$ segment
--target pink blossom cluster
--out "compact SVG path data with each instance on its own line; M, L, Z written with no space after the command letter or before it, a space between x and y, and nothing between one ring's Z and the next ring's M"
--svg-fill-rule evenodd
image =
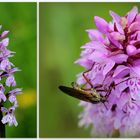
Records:
M20 70L14 66L14 64L9 61L9 58L14 56L14 52L10 51L7 47L9 43L9 39L10 38L6 37L9 32L10 31L3 31L0 35L0 70L0 110L3 115L3 117L0 121L4 124L9 124L9 126L13 125L17 126L18 124L15 117L14 112L18 105L16 97L16 95L21 93L22 91L22 89L20 88L15 88L16 84L15 78L14 75L15 71L16 72Z
M93 104L81 101L80 105L83 106L84 110L80 115L80 126L86 126L93 125L92 132L93 137L112 137L116 131L118 132L120 137L140 137L140 15L137 7L133 7L126 15L122 17L110 10L110 14L113 20L109 23L102 18L97 16L94 17L94 19L97 29L91 29L87 30L91 42L86 43L82 48L81 56L76 62L85 68L86 73L85 74L95 89L98 85L102 85L101 90L102 88L103 92L98 92L99 95L106 96L110 92L106 102L104 103ZM78 76L77 83L81 85L85 84L87 88L90 88L90 85L81 72Z

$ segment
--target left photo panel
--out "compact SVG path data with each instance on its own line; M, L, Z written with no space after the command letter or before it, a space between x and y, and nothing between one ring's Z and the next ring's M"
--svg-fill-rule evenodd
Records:
M0 11L1 15L0 18L0 138L36 138L37 136L36 127L37 129L37 112L36 108L37 104L36 95L37 97L36 90L37 92L36 85L36 75L37 71L36 69L37 55L36 57L37 46L36 42L37 38L36 30L37 26L37 3L33 2L11 2L13 3L7 2L0 2Z

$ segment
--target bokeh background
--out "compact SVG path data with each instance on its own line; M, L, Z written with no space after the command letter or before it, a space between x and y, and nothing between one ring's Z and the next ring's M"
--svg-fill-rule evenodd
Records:
M84 44L89 41L88 34L84 31L87 29L95 28L95 25L93 21L93 16L99 16L103 18L108 21L112 19L109 14L109 10L116 11L119 15L124 16L134 6L138 6L140 9L140 3L103 3L99 3L40 3L40 57L40 119L40 137L90 137L90 128L78 128L78 115L82 112L82 108L78 106L79 101L62 93L58 88L59 85L64 85L71 86L71 82L76 80L76 75L84 70L83 68L73 63L77 59L78 59L81 51L80 47Z
M36 3L12 3L6 2L8 3L0 3L0 23L2 26L2 31L5 30L9 30L10 32L8 36L10 40L8 48L16 53L14 57L9 59L15 64L15 66L19 67L22 71L15 73L15 77L17 81L17 87L19 87L23 88L23 94L19 95L18 96L19 106L15 112L17 120L19 124L18 127L11 126L13 127L6 126L6 136L11 138L18 137L36 137Z

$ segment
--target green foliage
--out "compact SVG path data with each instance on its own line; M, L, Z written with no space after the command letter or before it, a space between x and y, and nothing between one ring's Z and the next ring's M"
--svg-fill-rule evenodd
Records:
M93 21L93 16L98 16L102 17L108 21L110 21L109 10L114 11L123 16L127 12L135 5L140 7L140 3L100 3L40 3L40 83L40 137L90 137L90 133L89 129L79 128L78 125L78 116L82 110L78 105L79 101L65 95L61 91L57 90L59 85L70 85L70 83L76 79L76 75L84 70L82 68L74 63L74 61L79 58L80 52L81 51L80 47L84 44L89 41L88 34L84 31L87 29L95 28L95 25Z
M10 32L8 36L10 38L10 42L8 48L16 53L14 57L10 59L15 65L15 66L19 67L22 71L16 73L15 75L17 82L17 87L19 87L23 88L23 94L19 95L18 96L18 100L23 102L19 103L19 107L16 111L16 115L18 123L19 123L18 127L11 126L13 127L6 126L6 136L11 138L12 137L36 137L36 3L12 3L6 2L8 3L0 3L0 12L1 14L0 19L0 23L3 27L2 30L9 30ZM34 98L30 99L30 96Z

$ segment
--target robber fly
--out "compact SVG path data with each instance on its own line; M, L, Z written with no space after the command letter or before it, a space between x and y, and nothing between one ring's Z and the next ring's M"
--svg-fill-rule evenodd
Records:
M98 90L96 90L93 88L92 88L89 90L85 90L81 88L76 84L73 84L72 82L73 87L61 86L59 86L59 89L68 95L69 95L78 99L88 102L95 104L102 102L103 104L107 99L107 97L105 96L103 96L96 91Z
M89 102L93 104L96 104L102 102L102 103L106 102L108 95L107 96L103 96L97 92L99 92L99 90L97 91L93 86L89 79L87 78L86 73L87 73L92 70L94 63L91 68L88 70L84 72L83 71L83 76L86 81L91 87L90 89L83 89L75 83L73 81L72 86L73 87L59 86L59 88L60 90L68 95L69 95L76 98L84 101ZM104 91L103 89L102 91Z
M116 84L113 81L108 88L109 89L103 89L103 86L101 85L97 85L99 86L93 87L93 86L90 80L90 79L87 78L86 73L87 73L92 70L94 63L91 68L88 70L84 72L83 71L83 76L85 80L91 87L90 89L84 89L82 88L78 85L74 83L72 83L72 87L63 86L59 86L59 88L62 92L66 93L66 94L81 100L92 103L93 104L102 103L106 106L104 103L106 102L108 98L111 93L112 89L115 89L115 86L119 85L119 84L126 81L126 80L119 82L121 83ZM104 96L98 92L106 92L106 95ZM116 107L114 104L114 108ZM129 77L127 80L130 79Z

